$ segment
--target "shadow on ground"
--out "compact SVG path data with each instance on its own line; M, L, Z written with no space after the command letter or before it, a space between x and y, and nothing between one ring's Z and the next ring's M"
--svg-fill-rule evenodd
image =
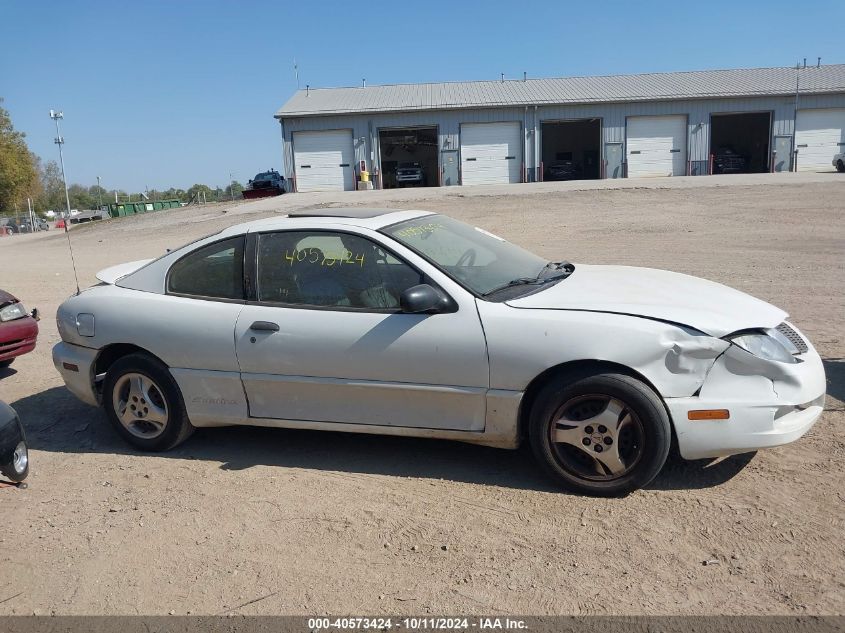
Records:
M358 434L249 427L198 429L185 444L159 456L217 462L224 470L243 470L257 465L449 480L477 484L550 492L560 491L538 469L527 445L517 452L446 441ZM32 449L60 453L140 455L112 430L102 410L81 403L63 387L56 387L11 403L18 413L26 429L28 441ZM720 485L738 474L750 461L751 456L737 456L718 462L686 462L678 458L672 458L650 488L658 490L696 489Z
M827 380L827 390L828 400L826 404L828 408L833 408L836 404L830 401L831 396L839 401L841 410L841 403L845 403L845 359L839 358L830 358L828 359L823 359L823 363Z
M11 367L4 367L0 368L0 379L6 378L11 376L17 373L16 368L9 366Z

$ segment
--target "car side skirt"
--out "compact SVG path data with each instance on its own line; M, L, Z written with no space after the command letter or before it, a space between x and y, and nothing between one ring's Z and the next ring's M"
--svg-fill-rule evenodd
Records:
M518 429L518 418L522 392L503 390L488 390L486 394L486 412L484 428L476 431L461 431L445 429L354 423L342 423L305 420L249 417L247 401L238 372L206 371L172 368L170 370L182 392L188 417L195 427L208 427L241 425L277 428L290 428L414 437L446 439L502 448L517 448L519 444Z

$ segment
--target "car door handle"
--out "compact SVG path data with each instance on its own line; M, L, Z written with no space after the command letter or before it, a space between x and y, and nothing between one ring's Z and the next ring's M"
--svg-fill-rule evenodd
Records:
M250 330L257 331L265 331L278 332L280 329L279 325L275 323L266 321L254 321L250 327Z

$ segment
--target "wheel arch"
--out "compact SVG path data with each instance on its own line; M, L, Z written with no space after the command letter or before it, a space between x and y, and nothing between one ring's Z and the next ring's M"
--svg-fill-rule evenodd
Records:
M651 389L660 400L669 418L673 444L677 443L674 425L671 414L660 392L648 378L636 370L625 365L611 361L592 359L582 359L567 362L548 368L535 377L529 384L525 390L520 405L518 417L518 433L521 440L526 438L531 410L540 392L550 381L563 379L574 380L584 376L609 372L622 374L636 379L642 382Z
M152 358L166 366L162 359L143 348L133 344L123 343L115 343L103 347L98 354L94 362L93 369L93 374L97 395L101 397L102 380L97 380L97 377L104 375L115 362L131 354L137 353L141 353Z

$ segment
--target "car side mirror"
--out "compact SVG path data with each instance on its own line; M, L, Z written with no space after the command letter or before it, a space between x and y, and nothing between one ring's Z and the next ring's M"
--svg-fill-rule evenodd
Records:
M406 289L400 296L400 306L403 313L434 313L442 311L446 306L448 301L441 292L430 285L426 284L419 284Z

